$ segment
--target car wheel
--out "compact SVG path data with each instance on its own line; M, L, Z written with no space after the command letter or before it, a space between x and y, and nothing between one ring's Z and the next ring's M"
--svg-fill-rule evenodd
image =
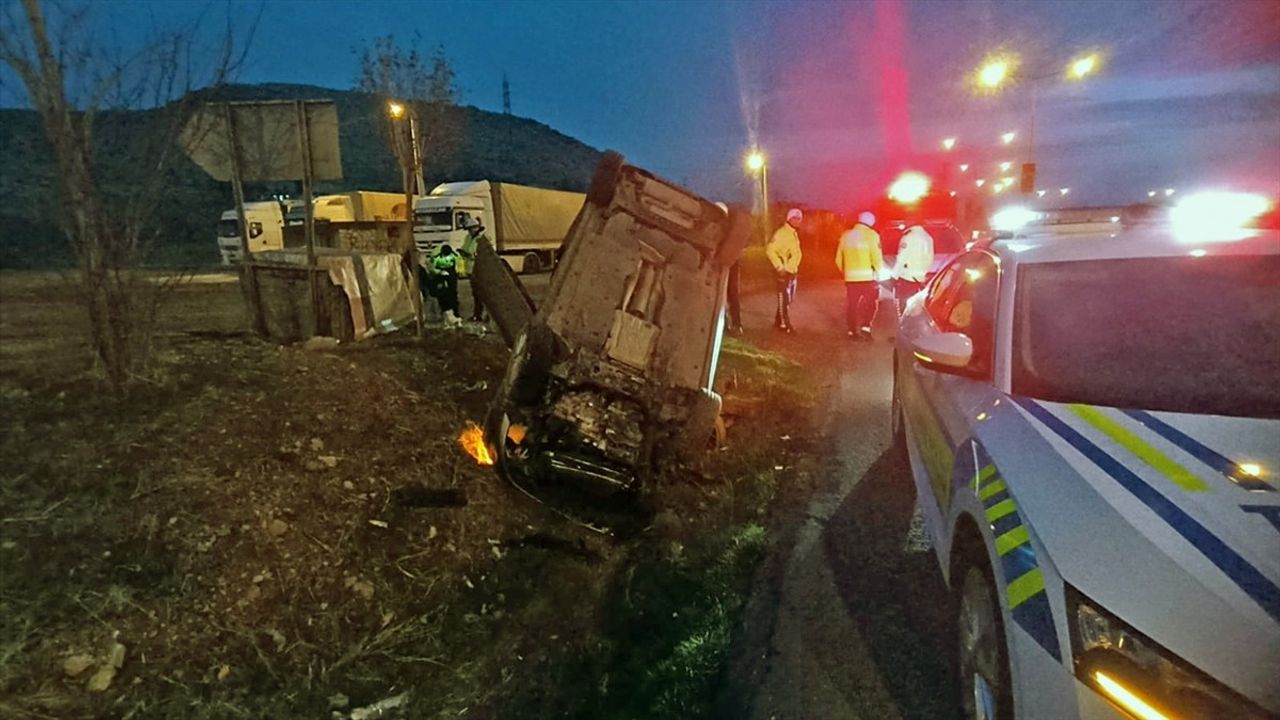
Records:
M607 151L602 157L588 190L586 198L586 202L602 208L606 207L612 202L617 182L621 174L624 163L624 159L622 155L613 151Z
M963 566L958 592L958 661L962 710L964 717L970 720L1011 720L1013 713L1006 640L990 571L984 563L972 562Z

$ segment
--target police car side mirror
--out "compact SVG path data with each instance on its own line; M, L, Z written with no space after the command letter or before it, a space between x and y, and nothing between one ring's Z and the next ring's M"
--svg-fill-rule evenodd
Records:
M913 341L912 348L916 361L927 367L941 371L960 369L968 366L973 354L973 343L967 335L957 332L944 332L924 335Z

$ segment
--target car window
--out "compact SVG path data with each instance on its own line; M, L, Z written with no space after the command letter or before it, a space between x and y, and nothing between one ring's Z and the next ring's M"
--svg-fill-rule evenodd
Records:
M994 352L994 333L999 267L994 257L987 252L971 252L959 257L942 270L930 290L925 302L925 310L941 332L962 332L973 342L974 352L968 370L977 377L990 377Z
M249 234L251 238L256 238L263 234L263 227L261 223L256 221L254 222L250 222L249 226L250 232Z
M1013 392L1046 400L1128 408L1234 416L1280 418L1280 301L1280 255L1197 257L1184 255L1173 257L1026 264L1019 269L1015 307L1011 378Z

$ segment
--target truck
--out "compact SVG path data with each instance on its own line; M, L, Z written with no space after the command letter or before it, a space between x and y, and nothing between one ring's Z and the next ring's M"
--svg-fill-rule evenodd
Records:
M446 243L457 250L466 236L466 227L472 219L481 220L500 257L514 272L530 274L548 270L554 265L565 237L583 205L586 194L483 180L440 184L415 204L414 223L414 239L421 257L429 258L441 244Z
M317 223L387 223L402 222L406 217L405 198L402 193L363 191L352 191L345 193L318 196L313 199L314 218ZM250 253L285 248L285 227L302 226L305 222L305 205L299 200L246 201L245 210L249 231ZM223 265L231 265L242 260L240 232L235 208L222 212L217 229L217 242Z
M352 191L344 193L318 196L313 199L314 211L315 222L391 222L406 220L405 197L403 193L364 191ZM290 210L286 218L286 225L302 225L305 221L305 207L300 203Z
M283 231L288 205L276 200L245 202L245 214L248 231L250 253L283 248ZM232 265L242 260L241 233L236 208L222 212L217 227L217 243L223 265Z

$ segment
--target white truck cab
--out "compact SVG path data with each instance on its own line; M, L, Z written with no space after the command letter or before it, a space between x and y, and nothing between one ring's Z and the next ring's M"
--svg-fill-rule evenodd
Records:
M271 200L245 203L245 215L248 231L250 253L283 248L283 229L285 222L285 208L280 201ZM232 265L242 260L241 234L236 209L230 209L222 213L217 228L217 243L223 265Z
M490 197L490 187L488 181L443 183L434 188L429 195L418 200L414 209L414 239L421 257L429 259L439 246L448 243L454 250L461 247L467 235L466 227L471 219L479 219L485 228L492 229L495 225ZM523 263L521 258L517 263L512 263L513 269L519 272Z
M441 244L447 243L456 250L462 246L467 234L466 226L472 218L480 220L501 259L515 272L531 274L552 268L567 234L583 205L585 194L480 179L476 181L442 183L414 204L414 238L421 258L429 258Z

